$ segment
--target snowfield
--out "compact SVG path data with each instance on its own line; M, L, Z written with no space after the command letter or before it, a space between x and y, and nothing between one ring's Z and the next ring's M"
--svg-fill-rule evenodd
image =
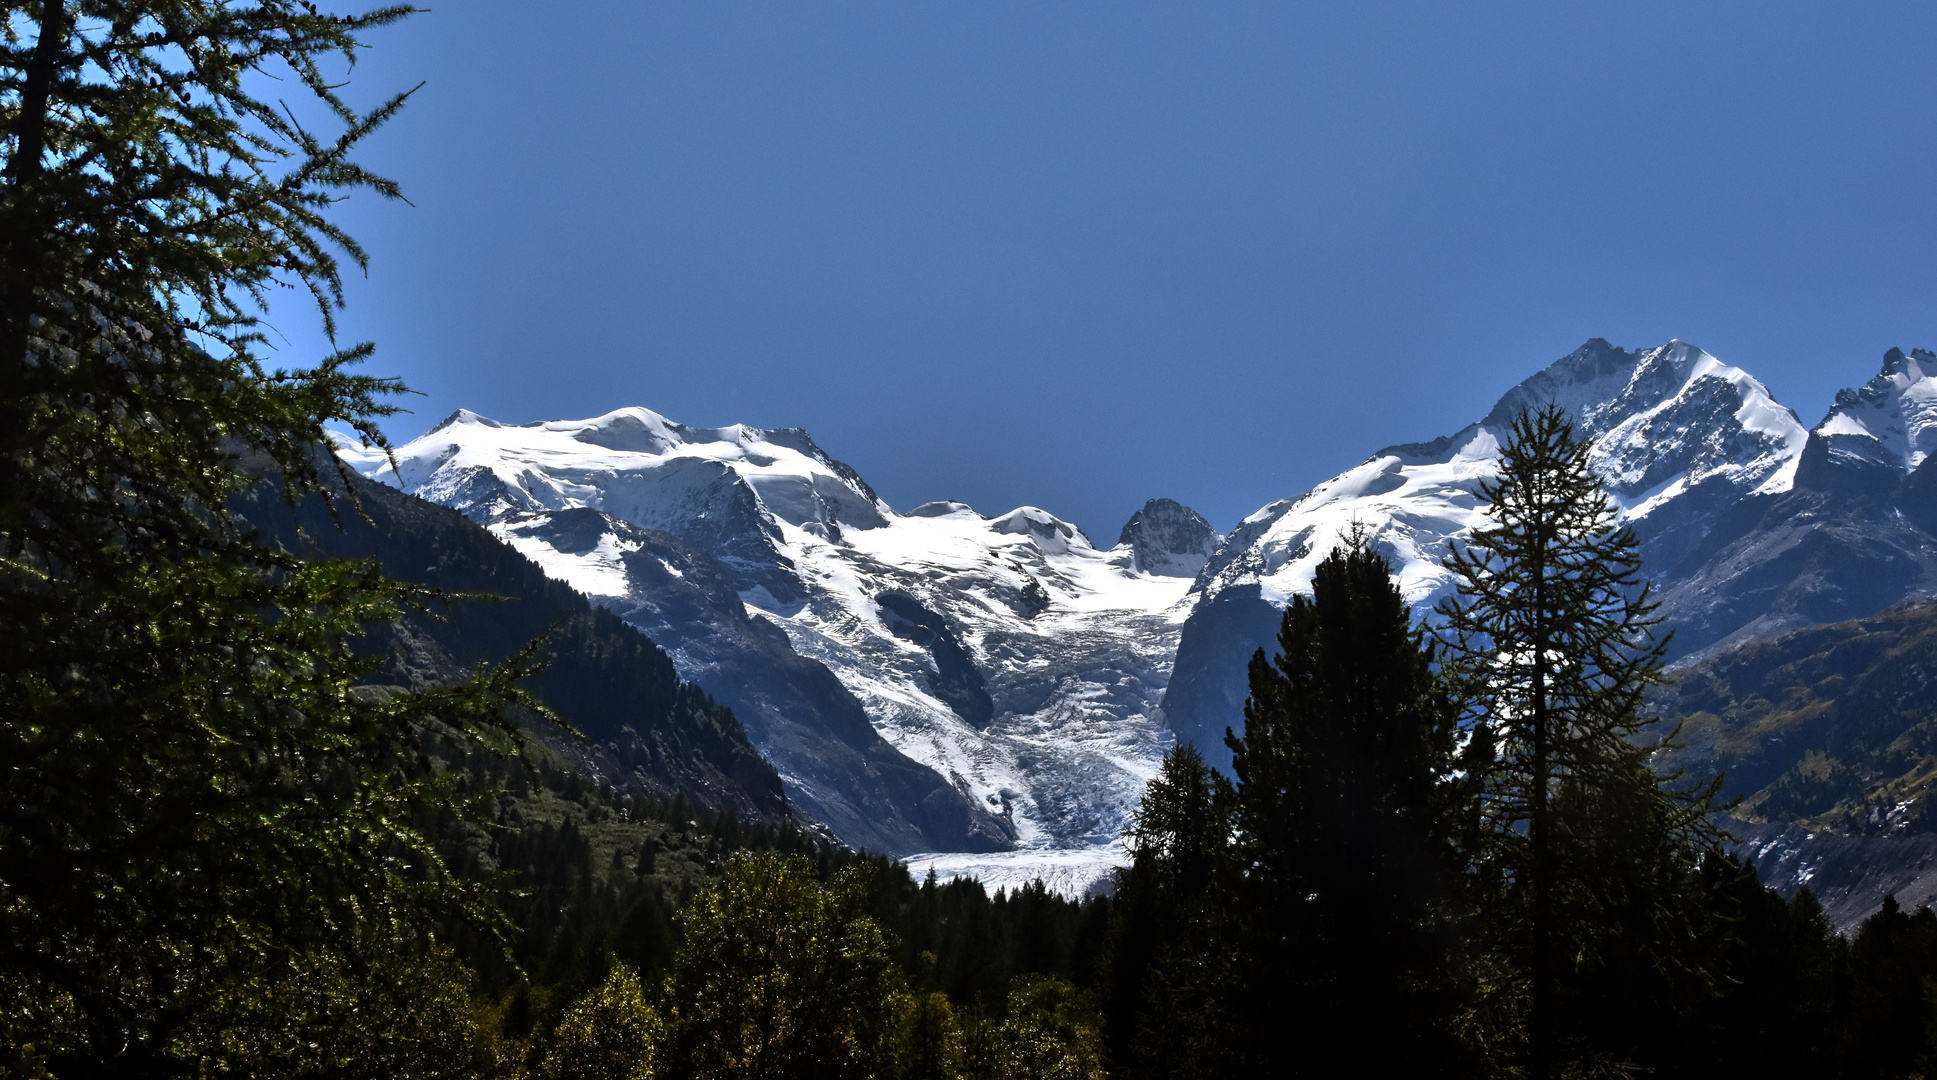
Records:
M467 513L562 581L653 632L686 677L720 693L723 664L719 644L666 610L723 601L744 636L781 631L792 651L833 673L836 694L899 755L934 772L920 804L894 806L914 823L895 835L968 836L982 851L940 850L899 840L916 874L975 875L993 886L1017 887L1037 878L1070 895L1101 888L1120 859L1126 817L1176 737L1191 738L1215 760L1243 697L1243 663L1330 550L1358 529L1393 560L1403 594L1421 619L1452 590L1444 557L1484 519L1480 496L1515 414L1553 402L1568 409L1624 519L1638 527L1649 574L1659 576L1700 545L1722 512L1747 497L1789 491L1811 433L1751 375L1681 341L1631 353L1595 339L1511 389L1485 418L1446 438L1386 448L1305 494L1260 508L1224 538L1185 506L1153 499L1107 548L1046 510L1025 506L994 517L946 500L897 511L800 429L692 428L640 407L588 419L509 426L464 410L396 451L397 469L381 454L339 439L339 455L363 474ZM1937 354L1891 352L1883 373L1859 391L1846 391L1817 433L1831 451L1911 469L1937 446ZM748 731L805 807L883 806L855 797L873 766L832 774L811 756L810 740L749 721ZM731 582L704 596L692 550ZM778 698L743 705L784 719L792 705ZM952 834L932 823L972 819ZM932 791L958 802L938 809Z

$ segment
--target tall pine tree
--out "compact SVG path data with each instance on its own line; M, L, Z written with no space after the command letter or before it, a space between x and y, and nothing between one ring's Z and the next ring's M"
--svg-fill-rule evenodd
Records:
M395 185L358 167L350 152L403 105L402 94L360 113L339 95L365 35L408 14L403 6L343 17L303 0L36 0L8 5L0 52L0 625L9 646L0 654L0 1042L35 1045L62 1076L188 1069L182 1034L238 1007L237 987L271 985L306 958L408 948L425 906L462 902L412 815L447 795L422 753L425 738L509 740L501 712L515 667L425 695L375 695L356 688L371 669L350 648L361 628L425 597L359 564L306 562L258 544L230 511L231 498L256 484L281 483L293 498L327 489L323 423L340 422L375 440L396 383L352 372L371 347L347 347L306 367L270 367L263 318L269 296L287 288L312 301L333 339L342 257L361 267L364 253L330 219L331 206L350 190L397 197Z
M1233 892L1236 869L1232 844L1233 795L1229 782L1209 767L1196 747L1185 742L1166 755L1159 775L1147 786L1128 831L1130 865L1117 874L1105 1002L1112 1058L1121 1074L1144 1078L1209 1078L1255 1071L1244 1055L1247 1048L1232 1038L1233 1017L1242 1000L1237 958L1241 951L1239 910Z
M1537 1080L1558 1075L1564 1061L1626 1060L1625 1047L1600 1045L1562 1015L1563 996L1586 991L1589 972L1607 972L1596 953L1628 919L1642 925L1648 944L1632 962L1659 974L1671 938L1690 937L1702 909L1686 907L1699 849L1709 836L1706 813L1714 787L1676 794L1647 765L1656 745L1639 738L1651 722L1643 713L1643 693L1660 682L1666 641L1656 638L1656 607L1640 579L1636 537L1618 519L1564 410L1552 405L1515 418L1496 478L1480 485L1491 521L1447 560L1458 581L1457 596L1441 606L1449 669L1473 743L1475 772L1483 778L1487 842L1477 853L1480 877L1497 885L1490 921L1505 930L1509 971L1524 971L1526 1065ZM1502 981L1502 995L1517 995L1515 975Z
M1244 947L1251 962L1246 997L1249 1022L1261 1060L1289 1053L1319 1076L1358 1070L1369 1050L1351 1039L1371 1022L1382 1031L1376 1059L1396 1073L1432 1076L1455 1067L1448 1020L1453 1013L1453 883L1458 874L1459 786L1453 779L1457 731L1451 701L1438 686L1431 655L1384 558L1358 535L1318 565L1310 597L1296 596L1282 617L1278 657L1268 661L1261 649L1252 659L1244 735L1226 735L1233 754L1238 862L1245 869L1237 900L1246 924Z

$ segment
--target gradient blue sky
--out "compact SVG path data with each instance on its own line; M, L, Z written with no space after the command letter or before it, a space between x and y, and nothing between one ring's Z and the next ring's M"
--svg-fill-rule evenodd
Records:
M1105 544L1146 497L1189 502L1224 530L1268 500L1297 494L1387 444L1442 435L1481 415L1506 387L1595 335L1632 348L1681 337L1753 372L1812 425L1837 389L1873 375L1887 346L1937 346L1935 5L1738 3L974 4L520 3L460 0L377 34L355 76L353 98L427 84L363 158L403 183L415 208L355 198L342 216L374 258L343 319L345 337L378 342L377 369L426 393L388 431L407 440L460 405L506 421L588 416L635 403L695 425L803 426L899 507L957 497L990 514L1033 503L1079 523ZM315 355L313 320L293 305L275 314L294 361Z

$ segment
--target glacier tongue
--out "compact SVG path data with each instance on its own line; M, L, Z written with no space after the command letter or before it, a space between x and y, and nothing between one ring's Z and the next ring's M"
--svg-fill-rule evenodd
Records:
M988 519L962 503L929 503L899 515L799 429L691 428L636 407L589 420L508 426L463 410L396 452L400 473L379 455L342 444L340 454L365 474L461 510L489 527L559 578L652 631L669 632L664 603L646 594L667 589L673 561L642 562L641 539L615 525L596 537L552 525L558 512L590 509L624 523L666 533L715 558L732 580L746 615L782 628L797 654L825 665L861 705L875 730L903 755L930 768L1013 838L1014 854L930 858L944 875L1003 866L1043 870L1072 890L1088 887L1117 856L1125 819L1172 739L1159 711L1197 568L1222 539L1188 508L1156 499L1133 519L1117 547L1099 550L1081 530L1033 506ZM763 746L799 799L845 807L794 755L800 748L777 736ZM708 648L668 646L685 677L706 683Z
M1094 548L1079 530L1031 507L989 520L964 507L941 515L897 517L885 529L847 530L838 542L788 525L783 544L807 585L804 605L764 611L788 630L798 651L825 663L865 705L883 735L907 756L930 765L1015 823L1020 844L1029 848L1090 847L1112 843L1169 741L1156 712L1183 617L1188 579L1132 572L1121 557ZM993 720L983 727L960 714L935 689L943 675L941 650L899 631L883 597L906 596L949 623L972 655L993 705Z

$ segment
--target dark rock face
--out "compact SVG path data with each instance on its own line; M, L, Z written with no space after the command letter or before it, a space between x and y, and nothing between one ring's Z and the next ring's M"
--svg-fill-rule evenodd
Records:
M1592 338L1572 353L1520 383L1505 393L1481 423L1485 426L1504 429L1519 413L1556 401L1566 401L1570 387L1587 385L1624 375L1633 365L1633 355L1601 338ZM1653 380L1642 380L1638 386L1642 392L1655 384ZM1661 386L1661 397L1672 392L1672 387Z
M1010 607L1025 619L1033 619L1042 614L1050 608L1052 600L1039 581L1032 578L1023 584Z
M933 770L902 755L877 733L861 704L824 663L798 654L785 631L764 618L750 617L738 593L745 583L725 562L668 533L644 529L595 510L584 508L521 516L501 523L512 535L532 537L565 552L584 552L610 540L621 551L627 586L624 597L604 597L598 602L664 645L686 676L712 690L742 721L754 746L777 767L795 804L854 846L896 855L927 851L995 851L1013 846L1012 829L1004 819L975 804ZM981 678L973 669L943 668L938 659L937 678L956 678L969 709ZM968 659L950 631L936 655L948 655L951 641L963 665Z
M1135 569L1157 575L1180 577L1196 577L1223 539L1208 522L1194 511L1170 499L1152 499L1123 526L1117 544L1131 547L1135 558Z
M710 553L730 572L741 590L763 589L781 605L796 604L806 596L792 561L776 549L777 527L764 511L757 495L739 474L720 462L689 458L674 460L662 469L644 472L628 472L600 478L605 487L605 507L611 517L627 521L642 520L642 527L660 528L696 548ZM667 491L679 491L678 498L667 498Z
M1853 441L1817 433L1812 434L1799 460L1795 480L1795 487L1847 495L1891 493L1902 478L1902 470L1894 463L1878 460L1877 456L1862 451L1870 448L1848 446ZM1836 447L1838 442L1845 444L1843 450Z
M1277 633L1282 621L1282 611L1262 598L1259 585L1251 584L1226 588L1199 607L1184 626L1171 681L1163 698L1163 710L1179 740L1194 743L1209 764L1228 773L1232 754L1223 741L1227 726L1242 733L1242 708L1249 695L1248 664L1257 648L1275 655Z
M1695 656L1812 625L1870 616L1908 597L1937 595L1937 503L1931 475L1922 467L1908 477L1884 476L1871 466L1836 464L1819 451L1816 468L1805 487L1800 462L1797 487L1786 493L1748 497L1719 516L1702 542L1678 563L1653 574L1675 657Z
M986 728L994 717L994 705L985 681L957 634L940 615L924 606L910 594L899 590L886 590L876 597L884 619L897 635L929 649L935 668L927 673L931 691L961 717L979 729Z

